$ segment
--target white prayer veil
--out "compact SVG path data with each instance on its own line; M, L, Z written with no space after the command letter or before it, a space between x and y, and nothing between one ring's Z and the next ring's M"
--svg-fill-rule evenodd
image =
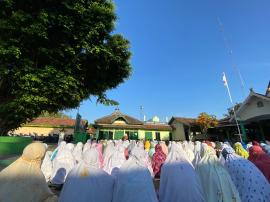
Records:
M41 170L44 175L47 182L51 180L50 179L52 174L52 162L50 158L52 154L52 152L51 151L47 151L44 158L41 166Z
M67 145L63 150L59 151L59 152L53 162L53 168L52 172L51 181L53 184L63 184L65 181L65 179L68 174L73 168L76 165L76 161L74 157L73 156L72 151L74 147L74 145L72 144L67 144Z
M220 201L229 202L233 201L240 202L241 200L238 192L228 172L219 161L216 155L216 151L211 147L206 144L202 144L203 150L203 156L199 163L196 167L196 172L197 172L203 186L204 191L205 195L207 201L212 202Z
M82 142L78 142L73 151L74 152L72 152L74 157L76 161L76 163L80 163L78 162L82 161L82 155L83 143Z
M188 202L203 202L205 201L201 185L196 173L186 154L182 148L181 144L176 144L178 143L172 142L171 150L161 170L161 176L160 183L159 196L160 202L179 202L183 201Z
M115 175L116 181L114 188L113 202L158 202L157 197L154 188L151 176L149 171L146 167L141 165L136 157L131 155L129 159L125 162ZM140 151L135 151L135 155L139 155Z

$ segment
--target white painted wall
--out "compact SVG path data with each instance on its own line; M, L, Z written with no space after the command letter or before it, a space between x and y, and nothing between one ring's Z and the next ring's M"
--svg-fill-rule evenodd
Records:
M254 117L265 115L270 115L270 101L256 97L252 97L250 101L247 105L245 109L240 113L238 115L239 119L243 121L250 119ZM258 108L257 104L259 101L263 102L263 107Z

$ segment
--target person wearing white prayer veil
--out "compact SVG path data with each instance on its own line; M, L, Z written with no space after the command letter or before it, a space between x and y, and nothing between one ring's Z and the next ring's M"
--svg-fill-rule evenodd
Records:
M169 141L168 148L169 153L171 151L172 141Z
M111 202L113 196L114 178L101 169L99 167L99 153L94 147L84 152L82 161L77 165L72 170L68 175L65 183L62 190L59 198L59 202L102 202Z
M128 160L124 163L115 175L115 179L116 179L114 187L113 198L113 202L158 202L151 176L149 171L145 165L141 160L141 156L142 154L140 149L135 147L132 151L130 156Z
M53 161L57 155L57 154L61 152L62 149L63 151L64 147L65 149L66 143L67 142L64 141L60 142L60 144L58 146L53 152L51 156L51 161Z
M194 147L194 158L192 162L192 163L195 168L201 159L201 152L202 148L201 146L201 142L197 141L196 140Z
M189 145L187 141L183 141L182 146L183 150L186 152L187 156L191 163L192 161L193 163L193 161L195 157L194 152L191 150Z
M230 147L226 145L223 145L222 150L222 155L224 159L225 166L229 172L231 176L233 181L237 188L239 192L242 202L254 201L258 202L259 201L270 201L270 185L265 177L262 173L253 163L246 159L236 154L234 150Z
M128 140L124 140L126 141L122 141L124 142L122 143L125 148L127 148L129 146L130 142Z
M72 152L73 152L73 151L75 147L73 143L69 143L64 147L66 148Z
M149 157L148 152L140 147L135 147L131 152L131 156L132 154L134 159L135 158L137 159L137 163L144 167L146 167L149 171L152 177L154 177L154 174L151 161Z
M20 158L11 164L6 168L0 172L0 201L3 202L56 202L58 199L50 190L40 169L41 163L46 151L44 144L36 142L30 144L24 148L23 153Z
M194 153L194 146L195 148L194 142L190 141L189 140L188 145L190 150Z
M137 144L137 148L138 147L142 149L144 149L144 143L141 141L140 140Z
M104 151L104 155L103 153L104 159L104 165L103 170L110 174L111 170L111 158L113 154L116 149L116 147L115 147L113 142L108 142L108 143Z
M202 145L203 150L203 154L202 158L196 168L196 172L197 172L202 184L204 190L206 202L241 202L241 200L238 191L235 186L228 172L219 161L213 148L204 143Z
M121 142L118 142L116 147L114 151L107 162L104 162L108 164L106 164L104 170L110 174L111 174L113 169L115 168L119 168L124 164L126 160L125 153L125 149Z
M42 163L41 166L41 170L45 177L46 181L46 182L50 181L51 176L52 172L52 162L50 158L52 154L52 152L51 151L47 151L44 158Z
M180 144L173 142L171 146L171 150L168 155L166 160L162 167L161 172L160 184L159 193L159 201L162 202L205 202L204 195L201 184L197 175L193 167L185 153Z
M78 142L73 151L73 155L75 159L77 164L81 162L79 161L82 161L82 154L83 144L82 142Z
M128 152L130 153L135 146L136 148L136 141L134 140L130 140L130 144L128 146Z
M74 157L73 156L72 152L74 148L74 145L69 143L69 144L66 145L64 149L59 152L58 153L56 157L53 161L53 167L51 179L51 183L59 185L64 183L65 181L65 179L68 174L73 168L76 164L76 161Z

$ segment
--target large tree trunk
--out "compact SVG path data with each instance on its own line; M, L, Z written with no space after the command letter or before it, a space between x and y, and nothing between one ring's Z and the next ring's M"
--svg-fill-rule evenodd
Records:
M4 136L8 135L8 132L13 130L17 128L22 124L20 123L19 123L13 120L4 119L1 117L1 113L0 115L0 136Z
M11 129L12 131L12 128L8 128L7 125L4 125L3 122L0 122L0 136L6 136Z

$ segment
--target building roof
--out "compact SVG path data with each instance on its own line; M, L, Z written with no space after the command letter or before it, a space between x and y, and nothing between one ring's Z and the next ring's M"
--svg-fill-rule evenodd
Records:
M238 117L241 112L246 108L253 97L255 97L268 101L270 101L270 97L268 97L265 95L254 92L251 88L250 93L249 95L241 105L237 111L235 112L237 117ZM232 117L230 120L231 122L234 121L235 117Z
M143 129L146 130L155 130L168 131L172 131L172 127L170 125L166 124L145 124L144 126L143 124Z
M265 96L270 97L270 80L266 91L266 92Z
M60 127L74 127L75 125L76 120L75 119L65 118L53 118L43 117L39 117L30 122L24 125L27 126L43 126ZM83 119L82 122L83 123L84 123Z
M218 120L218 125L215 127L218 128L225 127L236 126L236 122L233 120L231 123L230 118L231 117L228 117Z
M143 125L143 122L137 119L127 115L123 114L120 110L116 109L111 115L106 116L99 119L95 120L95 124L113 124L114 121L120 118L124 119L125 120L127 124L132 125Z
M174 120L178 122L182 123L186 125L195 125L196 123L196 119L194 118L177 117L172 117L169 122L170 126Z

